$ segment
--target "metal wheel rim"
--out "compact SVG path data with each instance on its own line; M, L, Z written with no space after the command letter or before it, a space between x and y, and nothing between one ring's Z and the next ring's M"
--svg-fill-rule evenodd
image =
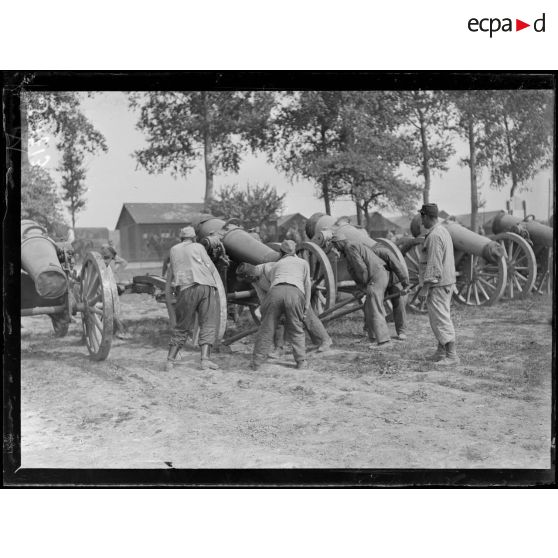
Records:
M106 359L110 351L112 340L114 316L114 303L112 294L111 277L108 272L106 265L100 254L93 252L87 252L81 271L81 301L83 305L82 318L82 324L87 348L93 360L102 360Z
M309 263L310 270L310 277L312 286L311 305L316 314L319 315L334 305L336 301L337 291L333 270L329 259L321 247L314 243L309 241L304 241L297 250L297 255Z
M454 298L462 304L469 306L490 306L496 303L502 296L506 288L507 280L507 268L506 259L503 255L498 259L496 263L488 262L482 258L473 254L465 254L456 266L456 272L457 278Z
M524 238L514 233L507 232L496 235L495 240L499 242L504 252L507 266L507 277L506 286L504 290L504 296L508 299L514 299L523 298L529 295L535 285L537 277L537 264L534 252L530 244Z

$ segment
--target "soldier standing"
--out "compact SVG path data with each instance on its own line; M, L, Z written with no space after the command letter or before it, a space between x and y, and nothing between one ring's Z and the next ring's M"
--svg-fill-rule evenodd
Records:
M218 272L201 244L195 242L195 232L193 226L187 226L180 230L181 242L170 249L170 256L171 282L173 279L179 293L176 305L176 325L170 340L166 366L167 371L173 368L178 353L192 332L197 314L200 329L199 334L199 343L201 351L200 362L201 369L218 369L218 365L210 360L212 346L215 340L219 317L218 315L217 284L214 276Z
M280 318L285 315L285 326L287 337L293 346L293 354L299 370L307 368L305 341L303 322L310 307L311 286L309 264L295 255L296 244L290 240L284 240L280 247L281 259L274 264L271 285L262 305L262 321L256 337L253 353L252 368L256 371L266 359L271 351L275 332Z
M451 237L447 229L438 222L438 208L436 204L431 203L423 205L420 211L422 224L427 231L422 247L419 270L419 277L421 284L421 297L426 299L427 308L431 327L438 342L438 349L430 358L440 364L447 365L454 365L460 363L455 347L455 331L450 314L450 304L456 280L453 245Z

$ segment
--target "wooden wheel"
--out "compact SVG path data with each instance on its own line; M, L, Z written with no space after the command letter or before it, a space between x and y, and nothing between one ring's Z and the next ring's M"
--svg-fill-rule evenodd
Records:
M310 276L312 288L311 299L311 306L317 315L328 309L336 303L336 285L332 267L330 261L324 251L316 243L306 241L302 243L297 250L297 255L308 262L310 269Z
M537 275L535 285L536 292L540 294L551 294L553 285L553 252L552 247L543 246L537 250L536 256L537 264Z
M537 264L534 252L530 244L522 237L514 233L509 232L505 232L495 236L493 239L499 242L503 249L507 266L507 280L504 295L507 299L522 298L528 295L534 287L537 276Z
M385 246L395 255L402 267L408 271L407 263L401 251L395 243L388 239L384 238L377 238L376 241L381 244Z
M111 347L113 331L114 313L113 287L113 276L109 273L103 258L97 252L87 252L81 272L81 286L82 322L87 348L93 360L103 360L107 358Z
M426 301L420 301L419 296L420 289L419 282L419 265L421 250L421 244L418 240L416 244L408 244L403 247L403 252L404 258L409 275L409 279L411 287L407 300L407 306L411 311L419 313L427 313Z
M212 274L217 286L218 310L218 324L216 330L216 334L215 345L219 344L223 338L226 330L227 322L227 299L224 286L220 276L214 267ZM176 326L176 316L175 305L177 300L173 291L172 284L172 270L169 265L166 276L165 291L165 301L169 317L170 327L173 328ZM199 332L199 327L196 318L196 322L192 334L193 343L196 344Z
M455 298L461 303L470 306L491 306L499 300L505 291L507 283L507 271L506 258L503 254L494 264L476 255L465 253L461 258L457 258L456 271L456 289Z

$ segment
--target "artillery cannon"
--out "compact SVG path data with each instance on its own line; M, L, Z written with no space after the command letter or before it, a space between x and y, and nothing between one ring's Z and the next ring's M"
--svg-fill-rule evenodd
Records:
M49 315L52 321L56 337L62 337L67 334L71 317L80 312L85 340L91 358L95 360L103 360L107 358L111 347L113 330L113 320L118 293L114 277L106 265L102 257L96 252L87 252L79 276L74 268L73 252L65 245L55 243L41 226L30 220L22 220L21 227L21 316Z
M456 273L456 291L453 296L463 304L471 306L494 305L502 296L507 284L507 266L504 250L499 242L473 232L454 221L445 220L441 223L449 232L453 242ZM411 284L416 285L419 281L419 265L424 231L421 225L421 217L418 213L411 221L411 231L414 238L401 244L401 249L407 263ZM420 302L418 296L420 288L415 286L409 297L409 305L415 310L421 312L426 311L424 303Z
M508 286L505 294L510 298L522 297L527 295L534 289L537 293L549 292L552 286L553 236L553 228L536 221L532 215L524 219L507 214L503 210L494 220L492 226L493 238L501 243L504 249L508 265Z

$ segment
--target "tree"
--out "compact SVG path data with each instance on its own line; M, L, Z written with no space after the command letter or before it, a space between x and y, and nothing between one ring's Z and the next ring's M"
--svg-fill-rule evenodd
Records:
M57 168L62 174L62 198L66 203L71 216L72 228L75 229L76 214L84 207L86 203L85 196L87 189L84 183L86 172L84 165L83 156L78 152L71 150L64 151L61 165Z
M318 186L318 197L324 201L326 214L331 214L332 193L329 175L317 172L321 167L324 160L338 151L341 140L342 112L349 92L337 91L301 91L283 94L272 122L264 139L262 145L267 152L270 160L280 169L292 177L302 177L315 181Z
M214 197L214 175L220 172L238 172L242 156L248 148L255 148L255 137L266 125L273 102L273 94L261 92L222 91L194 91L190 92L159 92L135 93L130 95L130 106L139 110L138 128L146 134L148 147L133 152L138 164L152 174L168 171L175 177L185 177L194 167L199 158L203 157L206 181L205 204L208 209Z
M57 238L66 238L68 228L64 221L63 211L60 198L56 190L56 186L52 178L47 171L38 165L32 166L28 165L29 169L21 183L21 215L22 219L30 219L36 222L42 226L52 235Z
M487 166L489 158L489 145L487 141L488 134L487 129L493 116L491 112L491 92L476 90L458 91L452 94L452 100L458 111L456 131L468 142L469 155L461 160L461 164L468 165L470 170L471 204L471 228L475 233L478 229L478 220L479 198L478 177L481 169Z
M62 161L59 168L65 175L62 186L68 185L73 192L64 194L64 199L69 200L73 226L75 223L75 213L85 205L83 197L86 189L74 187L75 177L80 176L81 182L84 177L83 161L87 154L94 154L100 151L107 151L106 140L82 112L80 106L82 93L74 92L34 92L24 91L21 96L21 134L23 150L22 161L22 189L27 186L27 203L35 203L30 196L37 196L38 203L42 199L37 184L50 184L47 196L58 196L54 183L46 171L40 172L36 170L37 165L30 165L27 153L30 146L39 146L49 144L51 133L54 137L56 149L62 153ZM62 223L64 219L60 211L58 218ZM35 153L39 153L43 150L39 149ZM74 176L69 183L70 176Z
M276 189L267 184L262 186L248 184L246 189L239 190L236 184L222 187L218 193L218 197L211 202L209 209L213 214L226 217L227 219L234 218L239 219L243 224L245 228L259 227L270 221L274 220L283 210L285 195L278 195Z
M443 91L401 91L396 93L397 99L397 111L402 118L413 146L413 155L406 161L412 166L419 169L417 174L424 177L423 203L430 203L431 178L432 171L447 171L446 162L455 153L450 136L450 127L452 119L451 106L447 93Z
M500 190L511 181L510 198L542 169L552 165L552 97L550 91L528 90L518 90L516 91L493 91L491 98L491 112L493 117L487 124L487 151L489 155L489 164L491 175L491 186Z

